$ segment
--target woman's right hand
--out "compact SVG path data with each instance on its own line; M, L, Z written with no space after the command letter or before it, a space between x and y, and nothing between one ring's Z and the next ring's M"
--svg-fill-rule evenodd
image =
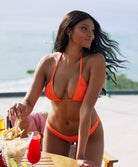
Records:
M98 167L94 164L95 163L85 158L80 158L82 159L77 159L77 163L79 166L80 167Z
M25 104L18 103L16 103L8 110L8 114L9 118L15 118L16 117L17 118L21 118L25 116L25 112L27 107Z

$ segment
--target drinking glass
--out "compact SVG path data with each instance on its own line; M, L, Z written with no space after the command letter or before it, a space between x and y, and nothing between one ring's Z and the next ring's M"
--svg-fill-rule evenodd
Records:
M3 117L2 120L0 117L0 136L2 133L4 129L5 131L5 125Z
M38 137L39 132L37 131L33 131L33 135L30 143L28 148L27 157L28 161L30 162L32 167L34 167L34 163L35 165L38 161L39 163L39 161L41 157L41 153L40 140ZM29 136L31 132L29 132L28 134Z

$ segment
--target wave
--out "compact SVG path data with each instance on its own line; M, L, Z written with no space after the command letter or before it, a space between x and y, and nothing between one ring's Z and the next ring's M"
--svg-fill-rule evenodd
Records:
M5 81L0 82L0 90L1 94L3 92L26 92L28 89L31 83L32 79L32 77L28 77L26 78L17 80L13 80Z

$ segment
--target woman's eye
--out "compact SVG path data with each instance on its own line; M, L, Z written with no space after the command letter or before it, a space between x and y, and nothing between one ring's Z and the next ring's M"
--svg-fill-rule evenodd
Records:
M82 27L83 30L87 31L87 28L86 27Z

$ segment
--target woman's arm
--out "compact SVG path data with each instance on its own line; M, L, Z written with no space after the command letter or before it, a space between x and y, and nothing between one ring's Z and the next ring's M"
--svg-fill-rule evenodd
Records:
M46 68L45 63L46 65L45 60L45 58L43 58L39 63L35 71L32 84L31 85L28 92L27 93L24 99L23 104L27 104L28 106L28 111L27 115L29 115L33 108L35 104L42 92L45 82L46 78L45 73L45 66Z
M91 122L92 113L96 102L102 89L105 79L105 73L106 75L105 68L105 61L104 57L100 54L97 54L93 56L89 62L90 62L90 77L88 87L83 101L80 110L80 115L79 132L79 136L77 152L76 157L77 159L81 159L85 158L85 151L88 139Z
M37 100L41 94L43 89L46 78L45 70L46 64L46 58L44 57L39 63L36 69L34 74L33 81L22 103L17 103L12 107L8 110L10 118L11 116L16 117L14 116L19 117L25 117L29 115L32 111L35 104Z

